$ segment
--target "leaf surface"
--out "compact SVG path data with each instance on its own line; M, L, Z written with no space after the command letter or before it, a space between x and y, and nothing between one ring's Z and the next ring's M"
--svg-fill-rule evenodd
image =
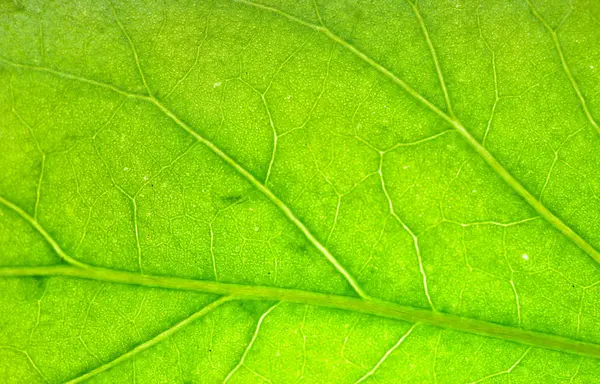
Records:
M68 5L31 1L0 4L0 378L7 383L63 382L306 383L600 383L600 268L600 150L600 8L595 1L387 1L215 1L193 2L75 2Z

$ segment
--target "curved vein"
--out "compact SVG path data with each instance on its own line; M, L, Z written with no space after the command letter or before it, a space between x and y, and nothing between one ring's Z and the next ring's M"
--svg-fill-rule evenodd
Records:
M247 356L255 342L257 338L264 320L280 303L280 302L272 306L267 309L260 317L257 323L255 330L251 339L244 351L240 360L232 370L228 373L223 382L223 384L226 384L237 371L241 367L244 365Z
M413 10L421 29L431 54L437 74L438 80L442 89L447 109L450 114L450 116L454 116L454 113L449 95L441 68L438 58L437 53L434 47L423 19L418 8L417 4L410 1L408 1Z
M97 375L110 369L142 352L167 339L177 332L181 330L195 321L204 316L226 302L233 299L230 297L222 297L209 304L197 312L178 323L151 339L135 347L109 362L100 366L66 382L65 384L75 384L83 382Z
M142 70L137 50L128 32L120 20L111 2L109 2L110 7L113 15L119 27L123 33L128 42L129 46L134 58L138 72L140 76L145 89L150 95L152 94L143 71Z
M551 28L533 5L530 0L526 0L533 14L542 24L546 30L550 33L557 52L560 58L562 67L574 90L577 96L585 114L590 123L600 135L600 126L594 118L588 108L587 103L567 63L556 31Z
M312 233L284 202L240 164L223 151L211 141L202 136L180 119L171 111L156 99L151 97L150 101L160 110L171 119L180 127L193 137L204 145L234 169L270 200L304 235L327 259L335 268L348 282L361 298L366 299L371 299L362 289L358 284L355 279L332 254Z
M90 266L75 259L66 254L64 251L54 239L40 224L40 223L21 208L4 197L0 196L0 204L10 209L31 225L46 241L60 258L70 264L82 268L89 268Z
M10 278L23 277L59 276L131 285L208 293L224 296L230 296L240 300L265 301L282 301L343 310L416 323L422 323L437 327L514 342L527 345L600 359L600 344L591 343L556 335L543 333L455 315L402 305L377 299L365 300L359 298L334 294L327 294L301 290L272 287L233 284L165 276L143 275L134 273L94 267L84 269L71 266L42 266L32 267L0 268L0 277Z
M369 371L353 384L358 384L366 380L376 372L379 368L385 361L404 341L412 332L419 323L414 323L405 334L400 337L400 338L381 358L370 371Z
M371 66L414 98L453 127L471 147L491 168L499 176L538 213L550 224L597 262L600 263L600 252L551 211L518 181L494 156L491 152L475 139L463 124L457 119L452 117L441 110L428 100L421 94L389 70L351 44L324 27L312 24L278 9L244 0L232 0L279 15L293 22L320 32Z
M4 58L0 57L0 63L17 68L27 69L29 70L46 73L62 78L77 81L102 88L106 89L126 97L142 99L147 99L147 95L133 93L122 89L112 84L102 82L65 72L58 71L51 68L13 62Z

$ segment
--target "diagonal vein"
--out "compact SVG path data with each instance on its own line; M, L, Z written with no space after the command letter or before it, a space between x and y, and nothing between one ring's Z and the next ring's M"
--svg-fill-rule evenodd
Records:
M370 297L363 291L354 278L325 246L321 244L308 228L300 221L286 204L281 200L266 186L274 159L275 152L277 144L277 135L270 112L265 99L264 92L260 95L267 111L274 135L274 147L270 164L266 179L264 184L259 181L247 170L240 164L223 151L214 143L201 135L186 124L171 111L154 97L149 87L142 69L136 48L130 36L118 17L111 4L112 13L118 24L128 41L135 60L138 71L149 97L143 99L151 102L155 106L189 134L206 146L214 153L231 166L259 190L281 210L288 219L300 229L305 236L327 259L335 268L338 272L342 274L358 295L364 299L370 299ZM139 241L138 242L138 259L140 254ZM140 271L142 271L141 258L139 262ZM138 236L137 225L136 226L136 240Z
M223 384L227 383L239 369L241 367L245 364L245 360L248 354L252 348L259 334L262 324L264 320L280 303L280 302L272 306L267 309L260 317L257 323L255 330L251 339L243 353L239 361L232 370L228 373L223 382Z
M87 268L90 266L71 257L67 254L64 251L54 239L35 218L32 217L21 208L9 200L1 196L0 197L0 205L3 205L11 210L31 225L45 240L59 257L66 262L80 268Z
M114 359L109 362L76 377L66 382L65 384L75 384L83 382L97 375L110 369L142 352L167 339L177 332L209 313L228 301L233 299L230 297L221 297L190 316L151 339L137 346Z
M249 171L223 151L211 141L201 135L181 120L170 110L156 99L151 97L150 101L160 110L171 119L180 127L204 145L234 169L270 200L304 235L327 259L335 268L348 282L361 298L366 299L371 299L362 289L358 284L355 279L334 256L314 235L283 201L273 192L266 186L254 177Z
M141 78L143 84L148 94L152 94L143 71L142 70L137 50L130 36L117 14L112 3L109 2L110 7L114 18L124 35L127 40L135 61L138 72Z
M595 128L595 129L600 135L600 126L591 113L588 108L586 100L581 91L567 63L556 31L552 29L533 5L530 0L525 0L529 6L533 14L542 24L546 30L550 33L557 52L560 58L562 67L571 84L571 85L577 96L584 112L591 125Z
M276 14L293 22L312 29L323 34L352 53L375 69L449 124L456 130L471 147L491 168L499 176L522 198L551 225L596 261L600 264L600 252L566 223L549 209L530 192L499 162L491 152L478 141L458 119L452 117L441 110L413 88L389 70L374 60L366 54L325 27L313 24L275 8L268 6L244 0L232 0L244 4Z
M371 376L376 373L379 368L391 354L395 352L395 351L405 340L412 332L419 323L414 323L405 334L400 337L400 338L381 358L370 371L369 371L353 384L358 384L365 381Z
M58 276L140 286L209 293L233 297L240 300L265 301L281 301L343 310L416 323L417 322L433 326L527 345L600 359L600 344L586 342L562 336L526 330L519 328L420 308L412 307L375 299L365 300L354 297L332 294L327 294L301 290L272 287L234 284L174 277L136 274L136 273L93 267L84 268L60 266L0 268L0 277L9 278L27 277Z
M442 89L446 105L450 116L454 116L454 113L449 95L441 68L438 58L437 53L434 47L426 26L418 8L418 5L409 1L410 6L411 6L419 24L431 54L435 67L439 83Z
M70 73L60 71L47 67L25 64L14 62L1 57L0 58L0 63L16 68L27 69L33 71L50 74L65 79L72 80L84 83L109 90L123 96L131 98L146 99L148 95L139 94L130 92L112 84L106 83Z

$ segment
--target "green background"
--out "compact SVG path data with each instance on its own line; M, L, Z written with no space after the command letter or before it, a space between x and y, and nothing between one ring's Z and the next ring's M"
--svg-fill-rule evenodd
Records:
M293 1L71 2L1 1L0 9L0 381L8 383L62 382L143 383L595 383L600 382L600 200L600 16L600 3L592 0L402 1Z

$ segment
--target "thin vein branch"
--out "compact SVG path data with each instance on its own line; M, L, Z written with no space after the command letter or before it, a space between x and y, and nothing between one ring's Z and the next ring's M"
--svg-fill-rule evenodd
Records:
M419 270L422 278L424 293L431 308L435 311L435 307L428 289L427 278L423 263L419 245L418 238L415 234L404 222L397 214L394 209L394 205L385 183L382 170L384 153L380 153L380 162L378 172L381 185L389 207L389 213L412 238L419 266Z
M406 339L410 335L414 329L418 324L418 323L411 326L407 332L389 349L375 365L374 367L363 376L354 383L356 384L360 383L366 380L371 376L376 373L376 372L385 361Z
M228 301L233 300L231 297L221 297L192 315L178 323L151 339L135 347L111 361L92 370L84 373L66 382L65 384L75 384L83 382L118 365L123 362L133 358L138 354L169 338L176 333L207 314L214 310Z
M244 365L247 356L258 336L261 327L264 320L280 303L276 303L276 304L272 306L263 313L259 319L256 327L252 337L249 343L244 351L240 360L236 366L227 374L223 382L223 384L227 383L240 367Z
M430 51L430 53L434 63L439 83L442 89L447 109L450 115L450 116L454 117L454 113L452 105L450 98L441 68L437 54L436 50L433 45L432 41L429 35L427 28L418 8L417 4L409 1L410 6L411 6L416 17Z
M181 120L171 111L156 99L151 99L151 102L176 123L180 127L198 141L210 149L210 150L234 169L256 188L261 192L274 204L278 207L281 211L304 235L327 259L346 280L361 298L368 300L370 298L357 283L355 279L335 257L312 233L284 202L277 197L271 190L252 175L249 171L223 151L211 141L201 135Z
M77 81L102 88L106 89L126 97L140 99L144 100L148 99L148 95L133 93L122 89L112 84L102 82L65 72L58 71L51 68L13 62L4 58L0 57L0 63L13 67L22 69L26 69L38 72L47 73L62 78Z
M30 224L46 241L60 258L66 262L74 266L85 269L90 267L89 265L81 262L71 257L67 254L64 251L54 239L41 225L38 221L18 206L4 197L0 196L0 204L8 208Z
M141 66L137 50L130 36L117 14L112 3L109 2L112 13L118 25L122 31L127 40L135 60L136 66L139 74L141 78L143 84L148 94L148 95L152 96L152 93L149 87L145 76Z
M529 6L533 14L542 24L546 30L550 33L557 52L560 58L562 67L571 84L571 85L577 96L584 112L588 120L595 130L600 134L600 126L599 124L592 115L587 105L586 100L581 91L578 84L573 75L567 63L556 31L550 27L542 16L533 5L530 0L525 0Z

